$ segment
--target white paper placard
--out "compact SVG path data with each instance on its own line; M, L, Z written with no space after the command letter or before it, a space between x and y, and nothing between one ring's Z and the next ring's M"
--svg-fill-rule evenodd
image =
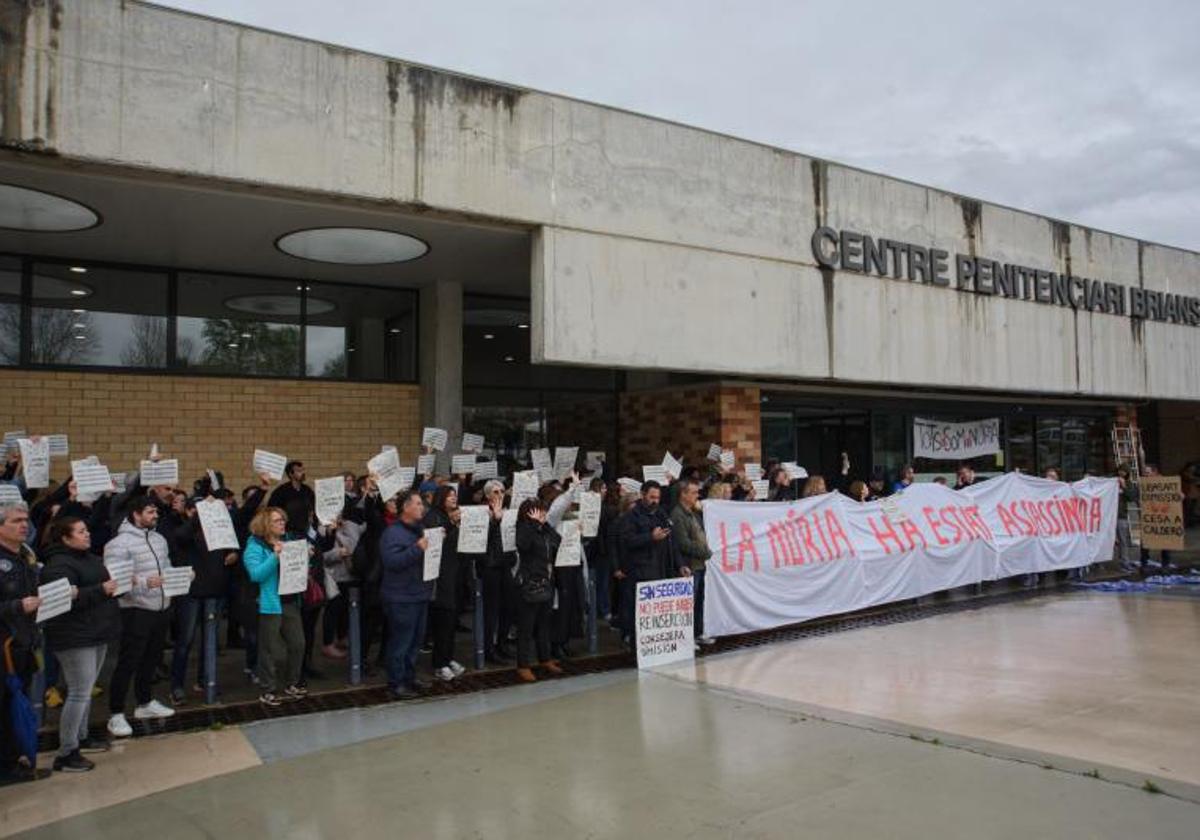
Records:
M128 479L128 474L124 472L109 473L112 481L114 492L122 492L127 489Z
M560 446L555 448L553 464L555 478L562 480L568 477L574 469L578 455L579 447L575 446L568 446L564 447Z
M222 489L221 483L216 471L210 468L211 469L206 469L206 473L209 479L211 488L214 491Z
M709 446L707 454L707 460L711 462L718 463L721 461L722 447L718 444L714 443Z
M134 562L131 556L122 558L104 561L111 579L118 584L113 596L119 596L127 593L131 590L134 567Z
M161 485L176 486L179 482L178 459L164 459L159 461L141 460L139 470L139 479L142 487L151 487Z
M602 451L588 451L585 455L585 469L591 472L602 472L604 464L606 460L606 453Z
M424 553L424 560L423 581L436 581L439 575L445 535L445 528L438 527L424 529L424 536L427 541L427 547Z
M382 451L368 461L367 466L369 474L374 475L380 498L386 501L405 489L396 450Z
M252 461L252 467L255 474L265 474L273 480L278 481L282 479L287 460L285 456L259 449L255 449Z
M302 592L307 588L309 557L309 545L307 540L291 540L283 542L279 558L278 594L282 596Z
M804 468L799 466L794 462L783 462L781 465L788 476L789 481L797 481L808 477L808 473Z
M597 537L601 511L601 494L597 492L585 491L579 495L579 518L582 536L588 538Z
M41 601L36 616L36 623L40 623L70 611L72 607L71 584L67 578L60 578L49 583L43 584L38 587L37 594Z
M412 488L414 484L416 476L416 470L412 467L401 467L399 471L399 475L401 486L401 493Z
M502 514L501 525L502 550L505 552L511 552L516 551L516 529L518 510L509 508L504 510Z
M6 451L17 449L17 440L28 437L27 433L23 430L8 431L4 433L4 446Z
M344 480L341 475L316 480L314 487L315 501L315 513L320 523L327 525L333 524L342 513L345 506L345 499Z
M416 472L422 476L429 476L434 473L436 464L436 455L432 453L426 453L418 456L416 468Z
M115 490L112 477L107 467L102 464L92 463L85 459L71 462L73 478L76 482L78 496L97 496Z
M636 494L640 494L642 484L634 479L626 477L618 478L617 482L624 492Z
M16 485L10 484L0 484L0 503L5 504L14 504L23 501L20 490Z
M385 445L387 444L381 446L381 452L398 452L398 448L394 445Z
M642 467L643 475L643 482L655 481L661 485L667 484L666 472L661 464L659 465L645 465Z
M187 595L194 577L193 570L187 566L176 567L172 566L163 570L162 577L162 592L168 597L174 597Z
M201 500L196 503L196 509L204 539L209 551L226 550L236 550L240 548L238 538L228 508L222 500L210 498Z
M735 453L731 450L722 450L720 457L720 463L721 467L727 470L734 468L736 462Z
M448 431L438 428L427 427L423 429L422 440L422 446L427 447L435 451L445 451L448 441Z
M496 461L476 461L474 468L474 479L477 481L484 481L498 478L498 466Z
M69 455L69 440L67 434L54 434L45 436L49 443L49 453L51 457L61 457Z
M746 463L744 466L744 472L747 479L751 481L757 481L763 479L763 470L761 464L755 463Z
M569 567L581 565L582 555L582 548L579 524L577 520L563 520L559 525L558 530L562 538L556 557L555 567Z
M101 461L100 461L99 457L93 454L94 455L89 455L82 459L82 463L93 465L100 465Z
M530 451L530 456L533 469L536 471L541 482L547 482L553 480L554 476L552 459L549 449L545 448L538 448Z
M755 497L755 501L767 501L769 497L769 482L764 479L760 479L751 481Z
M461 514L457 547L460 554L480 554L487 552L487 543L490 515L490 511L488 505L464 505L459 508Z
M513 489L511 506L515 509L519 509L520 505L525 499L536 497L540 486L539 476L536 471L530 470L514 473Z
M473 453L469 454L453 455L451 459L451 473L457 475L469 475L474 472L476 456Z
M693 659L695 654L695 643L693 637L694 609L694 581L690 578L674 578L636 584L635 613L638 667L642 669Z
M468 433L464 432L462 439L461 448L462 452L477 453L482 453L485 443L485 439L483 435Z
M36 441L26 438L22 438L17 441L21 456L21 465L25 480L26 487L33 489L38 488L44 488L49 485L50 463L49 440L45 437L41 437Z
M664 473L674 479L680 479L682 472L683 464L668 451L664 456L662 463Z

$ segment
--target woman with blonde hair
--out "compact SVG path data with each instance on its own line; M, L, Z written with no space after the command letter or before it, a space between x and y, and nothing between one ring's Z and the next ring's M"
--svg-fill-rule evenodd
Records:
M802 494L802 498L806 498L826 494L827 490L824 477L819 475L812 475L807 478L804 484Z
M243 562L249 578L259 586L258 604L259 608L257 675L262 693L259 699L265 706L278 706L286 700L299 700L308 692L299 685L305 649L305 642L301 614L301 593L279 596L279 559L284 542L290 538L287 532L287 513L280 507L263 507L258 510L250 524L251 535L243 555ZM284 670L277 674L277 662L280 658L285 660Z

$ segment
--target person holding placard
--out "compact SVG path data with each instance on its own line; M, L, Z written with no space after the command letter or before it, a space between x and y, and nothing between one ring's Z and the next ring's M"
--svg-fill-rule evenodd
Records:
M694 619L693 626L696 643L700 645L710 645L715 641L705 634L703 624L704 585L707 560L713 555L707 541L703 520L699 486L694 480L681 481L680 498L670 517L681 557L686 564L680 568L681 575L694 577Z
M486 554L481 556L479 573L482 580L482 591L484 614L484 639L485 661L491 664L502 665L511 661L511 656L505 644L514 614L512 597L515 593L510 585L515 557L513 553L504 551L502 528L505 488L501 481L493 479L486 482L483 489L483 495L489 509L489 528Z
M434 679L450 682L465 672L465 668L453 658L456 627L459 608L459 588L463 578L464 570L457 548L461 512L458 507L458 494L454 486L448 484L440 487L434 495L432 506L423 521L424 528L444 528L445 532L440 569L430 610L430 620L433 639L432 665Z
M243 563L250 579L259 586L258 655L258 681L261 692L259 699L264 706L277 707L284 702L303 698L308 693L300 684L305 645L300 608L301 594L279 595L279 558L285 541L298 538L288 534L288 515L283 509L269 505L258 510L250 526L251 535L243 553ZM285 661L281 672L277 666L279 660Z
M42 600L38 597L39 571L36 556L26 543L30 530L29 510L24 501L0 501L0 782L32 781L37 778L36 755L21 757L12 725L10 689L6 678L6 658L11 658L12 673L18 677L22 690L28 695L29 684L38 667L36 652L39 636L36 615Z
M312 488L305 483L306 474L303 462L295 460L286 463L284 474L286 481L278 486L271 494L268 500L268 505L283 509L287 516L287 529L291 534L302 535L306 534L314 518L315 504L315 494Z
M407 490L400 497L397 519L387 526L379 542L379 551L382 570L380 593L387 622L387 658L388 690L393 699L409 699L418 696L418 690L429 687L416 678L416 660L424 637L429 605L435 586L434 581L424 581L424 555L428 546L421 523L425 515L424 501L416 491Z
M774 466L769 471L767 476L769 488L768 499L775 502L786 501L795 501L796 495L790 476L786 469L781 466ZM702 586L698 581L697 590Z
M158 509L149 497L139 495L130 500L125 518L115 536L104 547L104 561L133 561L133 586L121 598L121 644L117 658L117 666L108 685L108 732L119 739L128 737L134 733L125 717L125 699L129 694L129 683L134 682L134 696L137 702L133 716L140 720L171 717L175 710L155 700L151 692L154 681L154 673L162 659L170 616L171 599L163 591L163 573L172 566L166 539L155 529L158 524Z
M685 565L672 534L671 520L660 504L662 489L657 482L649 481L642 484L641 497L623 521L620 535L624 578L623 605L623 631L628 635L634 626L634 595L637 583L675 577Z
M518 569L516 578L520 599L518 618L518 678L525 682L534 682L537 678L532 669L533 663L538 662L551 676L563 673L559 663L551 658L551 614L554 591L554 561L561 538L547 520L548 512L542 502L534 497L523 501L518 512L517 535Z
M46 551L41 583L46 583L64 578L71 583L73 599L70 611L47 621L44 628L46 638L60 664L68 690L59 721L59 747L53 766L55 771L84 772L94 769L94 764L81 753L109 750L108 742L90 739L88 727L93 688L100 674L109 643L119 638L121 630L121 611L114 596L117 590L117 581L111 577L101 558L91 553L91 536L85 522L75 517L61 517L52 522L46 534Z

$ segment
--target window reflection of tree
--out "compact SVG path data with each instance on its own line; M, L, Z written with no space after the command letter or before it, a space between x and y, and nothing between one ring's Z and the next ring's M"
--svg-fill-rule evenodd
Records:
M69 310L38 307L32 310L31 351L31 361L35 364L69 364L82 363L100 350L100 344L95 331L91 312L76 313Z

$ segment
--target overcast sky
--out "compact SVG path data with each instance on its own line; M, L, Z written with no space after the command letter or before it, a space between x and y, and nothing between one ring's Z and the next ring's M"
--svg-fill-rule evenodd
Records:
M955 0L845 2L673 0L582 2L551 0L403 2L396 0L252 0L166 0L169 6L667 118L1140 238L1200 250L1200 3L1195 0L1129 0L963 2Z

